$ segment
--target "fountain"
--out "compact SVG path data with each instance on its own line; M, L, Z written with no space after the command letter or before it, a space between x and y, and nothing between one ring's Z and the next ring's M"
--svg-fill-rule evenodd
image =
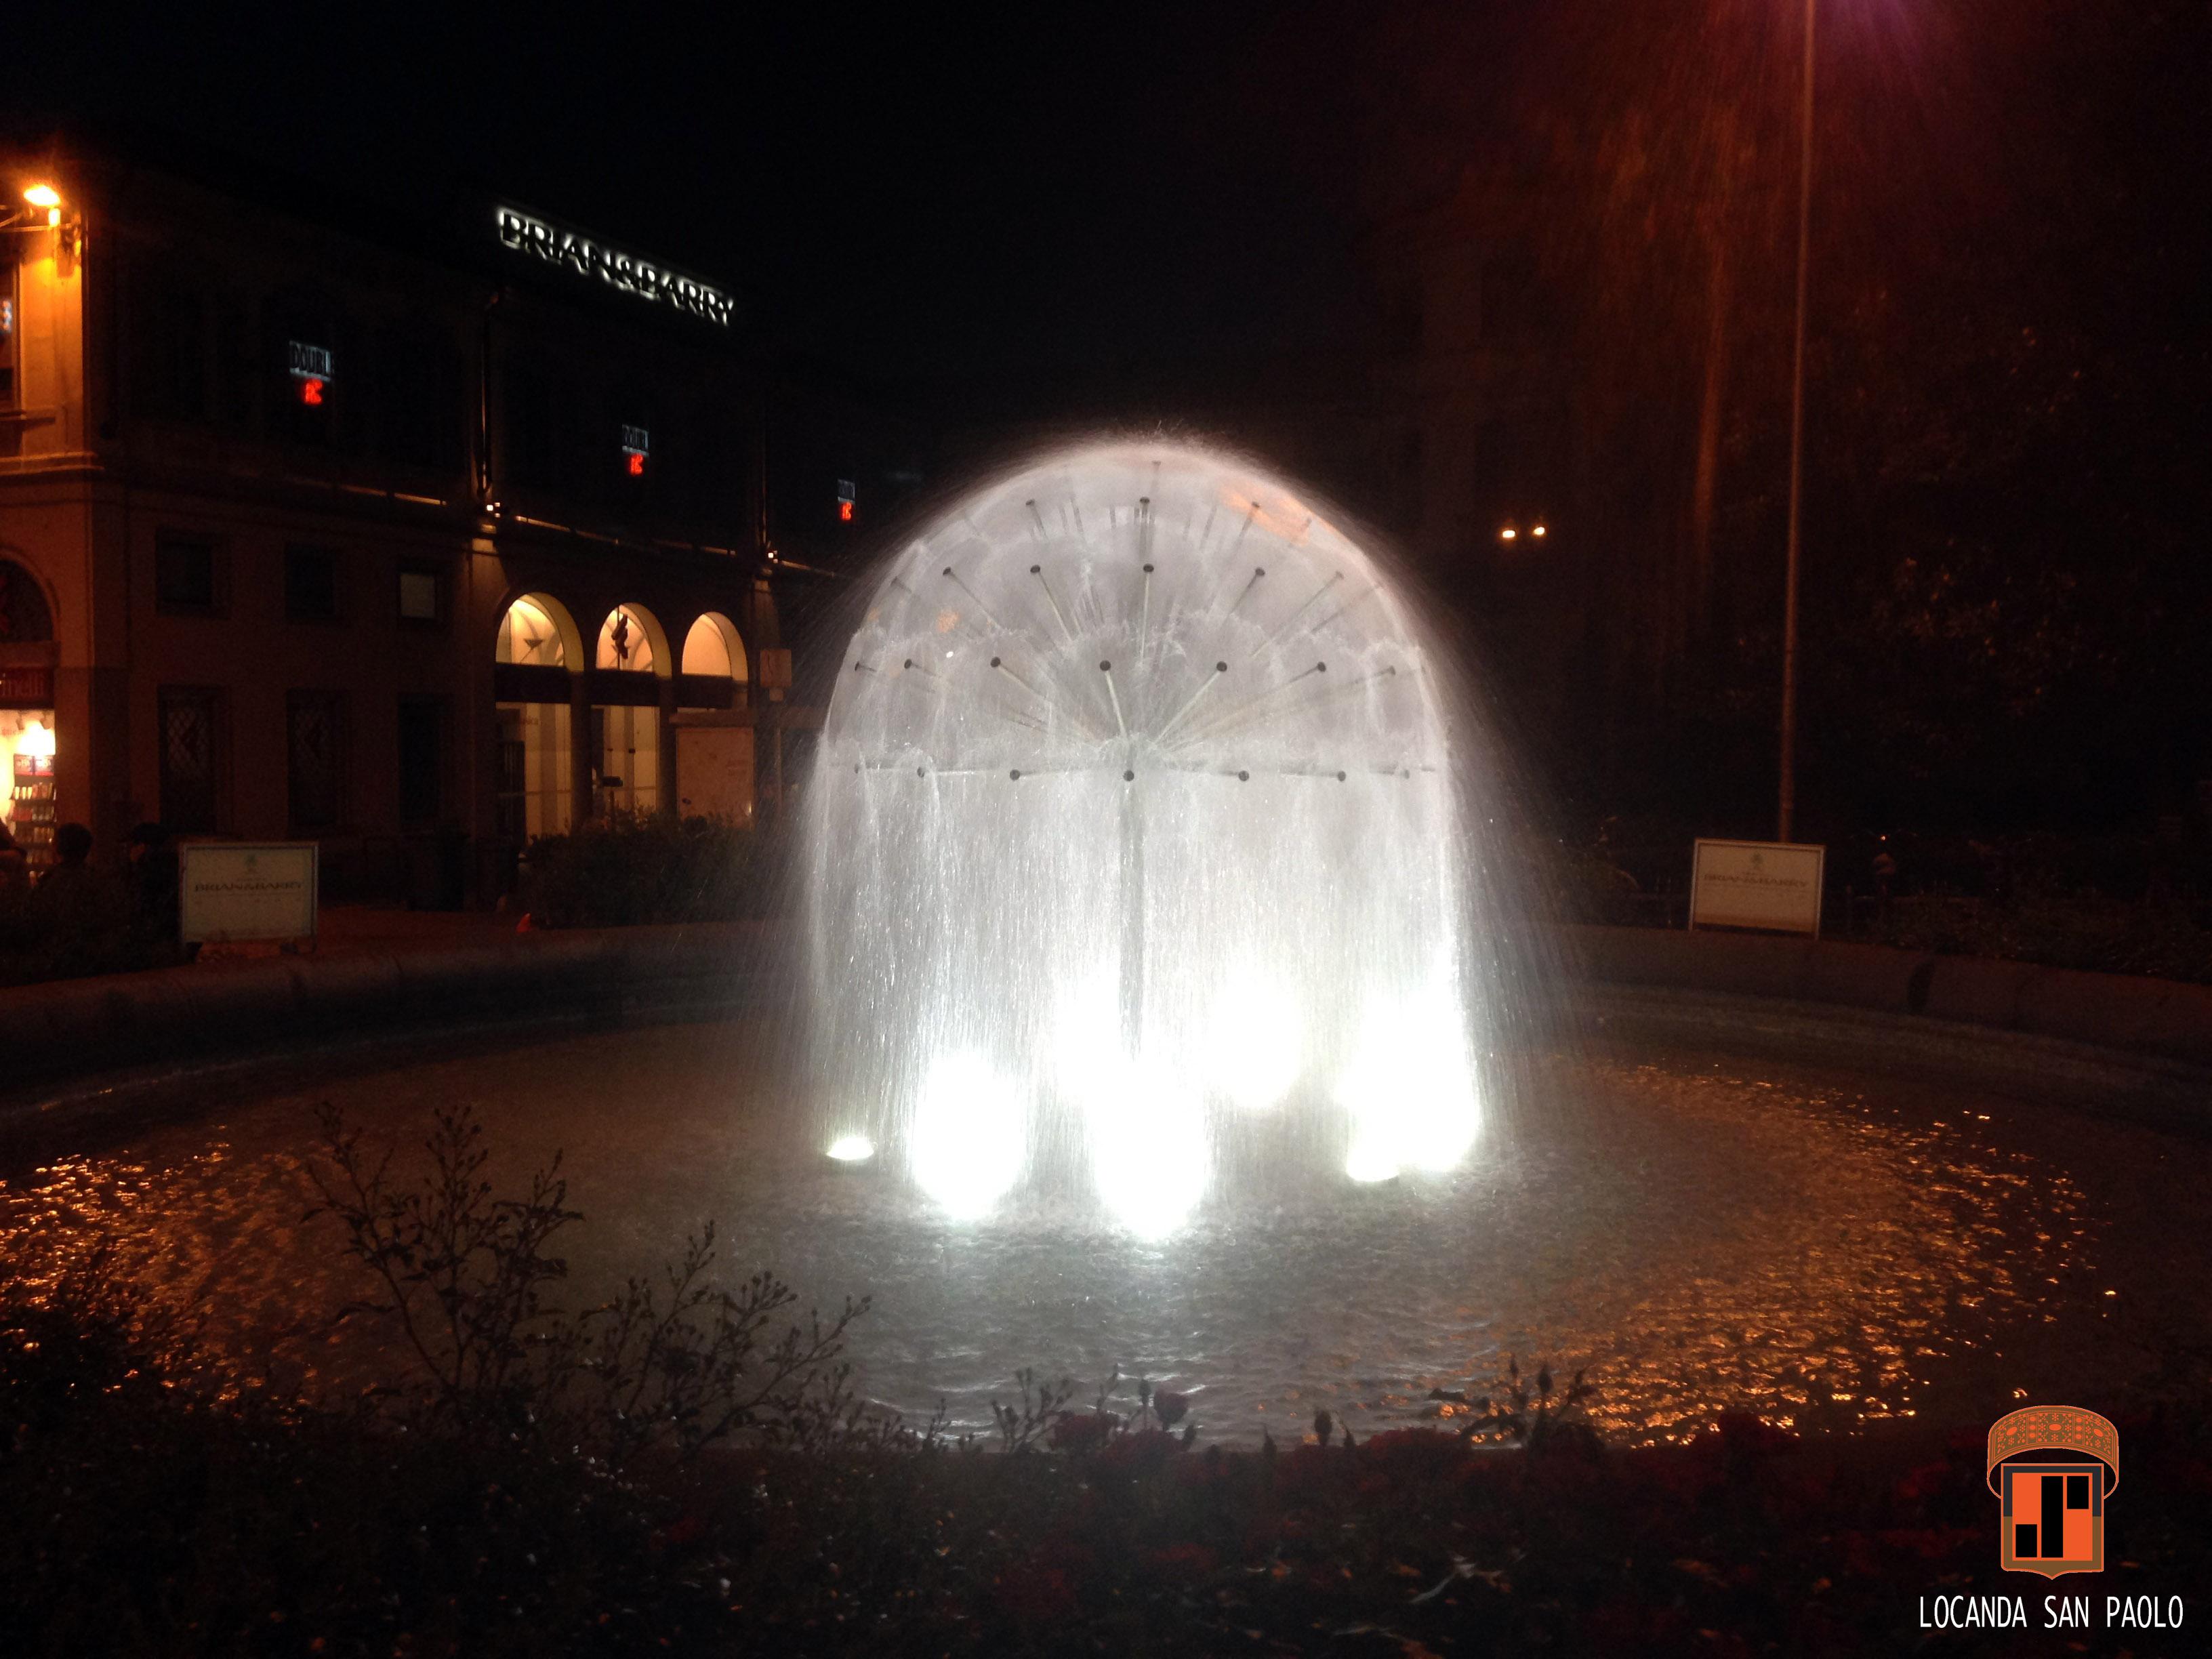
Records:
M845 1159L885 1150L947 1213L983 1216L1024 1181L1090 1192L1141 1237L1172 1231L1249 1152L1258 1119L1285 1115L1301 1146L1361 1182L1458 1165L1482 1126L1480 1054L1498 1013L1471 942L1486 911L1462 800L1469 762L1442 664L1375 560L1279 481L1227 454L1185 445L1107 443L1063 450L974 493L887 562L832 696L811 804L812 976L826 1146Z
M1694 1432L1731 1407L1807 1423L1986 1422L2014 1391L2096 1399L2164 1379L2212 1337L2172 1224L2212 1175L2202 1139L2124 1121L2146 1074L2025 1048L2002 1066L1935 1022L1644 986L1583 987L1587 1021L1547 1031L1524 954L1487 733L1376 562L1281 484L1218 453L1149 443L1069 449L980 491L890 559L857 611L809 792L810 963L732 975L712 940L634 946L653 977L564 1024L387 1034L365 1012L362 1042L246 1072L228 1062L161 1083L179 1103L52 1166L0 1170L0 1257L64 1216L159 1272L159 1299L225 1351L367 1387L379 1357L347 1375L319 1332L357 1288L319 1227L301 1228L299 1170L320 1102L413 1149L438 1108L480 1107L505 1188L561 1150L582 1212L569 1291L587 1304L714 1217L732 1267L772 1267L814 1298L872 1292L851 1355L876 1402L987 1432L1012 1375L1034 1364L1101 1383L1117 1370L1190 1393L1207 1438L1253 1443L1329 1411L1360 1432L1437 1420L1433 1396L1548 1353L1601 1379L1596 1425L1620 1440ZM652 1024L655 996L696 1020L692 981L665 975L686 950L729 980L726 1018ZM793 1048L786 990L809 991L808 1054ZM2014 1094L2029 1064L2050 1071L2056 1104ZM598 961L554 939L541 962ZM384 983L337 962L364 999Z

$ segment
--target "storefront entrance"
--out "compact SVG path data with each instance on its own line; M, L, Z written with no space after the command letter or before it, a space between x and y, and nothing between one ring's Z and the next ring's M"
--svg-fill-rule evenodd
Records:
M55 775L56 721L53 703L54 653L52 617L43 590L26 568L0 558L0 775L9 790L0 806L0 828L5 829L8 842L0 843L0 879L51 866L58 813ZM9 842L20 851L21 860L6 849Z
M535 689L541 681L553 693L565 695L571 661L568 642L574 626L555 600L532 593L515 599L500 622L495 659L502 670L525 671L511 675L531 701L501 701L495 705L497 759L495 823L499 837L517 848L538 836L567 833L574 820L574 754L571 707L568 701L554 701Z

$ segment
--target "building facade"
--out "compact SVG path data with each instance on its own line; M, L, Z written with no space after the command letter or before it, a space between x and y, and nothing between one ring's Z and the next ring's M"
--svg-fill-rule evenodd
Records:
M501 202L471 204L458 228L401 238L276 189L237 190L130 159L52 151L0 159L0 763L11 775L10 826L38 858L55 822L83 822L106 849L145 820L181 835L318 841L334 893L449 905L501 892L526 842L615 809L753 815L781 810L782 735L811 718L785 700L778 599L810 576L780 565L767 540L763 374L735 303L713 285Z

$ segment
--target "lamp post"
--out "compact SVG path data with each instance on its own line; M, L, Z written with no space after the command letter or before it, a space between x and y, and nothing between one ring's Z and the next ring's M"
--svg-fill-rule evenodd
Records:
M1792 837L1796 805L1795 766L1807 300L1809 258L1809 211L1812 181L1815 0L1804 0L1800 129L1800 165L1785 571L1781 705L1779 727L1778 841L1788 842Z

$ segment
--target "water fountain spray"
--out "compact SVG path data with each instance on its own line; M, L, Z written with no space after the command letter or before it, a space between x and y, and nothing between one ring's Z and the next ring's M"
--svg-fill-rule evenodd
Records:
M1297 1111L1332 1164L1360 1182L1458 1164L1480 1126L1474 1063L1487 1012L1468 942L1480 911L1436 659L1375 562L1280 482L1216 451L1167 444L1105 444L1065 450L979 491L888 561L832 698L811 798L811 975L828 1146L884 1148L949 1214L983 1217L1025 1179L1086 1184L1133 1231L1155 1237L1177 1226L1235 1167L1248 1115Z

